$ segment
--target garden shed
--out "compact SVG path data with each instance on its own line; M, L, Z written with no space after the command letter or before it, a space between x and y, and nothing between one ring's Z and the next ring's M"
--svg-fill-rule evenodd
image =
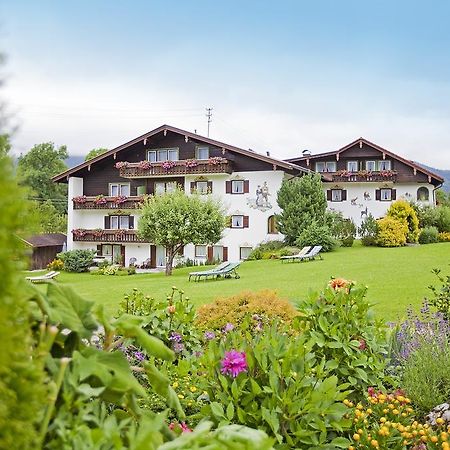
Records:
M30 270L43 269L55 258L57 254L66 249L66 235L61 233L49 233L47 234L37 234L25 239L26 244L30 246L32 250L30 261Z

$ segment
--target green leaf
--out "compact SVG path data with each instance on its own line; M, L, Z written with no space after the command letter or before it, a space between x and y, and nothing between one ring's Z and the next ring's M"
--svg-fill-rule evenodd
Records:
M336 447L341 448L348 448L351 444L351 442L347 439L343 437L338 437L334 439L333 439L331 443L333 445Z
M230 402L227 407L226 412L226 414L227 418L231 421L233 419L235 410L232 402Z
M216 402L212 402L210 405L211 411L215 417L222 419L225 418L224 411L222 405Z
M262 390L258 383L252 378L251 377L250 382L251 388L254 395L259 395L262 391Z

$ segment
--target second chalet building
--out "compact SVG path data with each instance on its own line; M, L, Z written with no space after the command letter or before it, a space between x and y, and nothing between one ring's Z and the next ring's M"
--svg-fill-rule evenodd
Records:
M145 194L158 194L172 191L178 187L188 194L195 192L200 194L211 195L221 200L230 217L230 225L224 232L222 240L214 245L186 245L183 257L198 261L213 260L238 260L247 258L252 248L263 241L283 238L276 229L275 214L279 212L276 198L283 179L302 175L310 171L293 163L279 160L247 150L242 149L169 126L165 125L75 167L55 177L54 181L68 183L68 226L67 249L95 249L98 254L127 265L132 261L138 264L149 260L151 267L165 266L165 252L163 247L141 240L136 231L139 219L139 206Z
M403 199L421 204L434 206L436 202L435 191L445 181L441 177L413 162L405 159L363 138L359 138L339 150L312 155L305 151L302 156L287 160L305 168L328 176L328 180L323 178L324 188L329 208L342 212L344 217L351 218L358 226L369 213L376 218L383 217L394 200Z

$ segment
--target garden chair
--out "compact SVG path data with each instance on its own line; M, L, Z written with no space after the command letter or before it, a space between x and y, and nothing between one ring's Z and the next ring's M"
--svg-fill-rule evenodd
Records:
M198 281L201 277L205 277L206 280L208 276L212 276L215 275L217 271L220 271L225 268L231 263L228 262L223 262L211 270L193 272L189 273L189 282L191 279L191 277L194 277L194 281Z
M45 283L57 277L60 273L61 272L52 271L40 276L30 277L26 277L27 280L32 282L33 283Z
M320 246L315 246L311 249L309 253L307 253L298 259L301 261L304 260L313 260L317 257L320 257L318 258L323 259L321 254L320 253L322 249L322 246L318 245Z
M236 269L240 266L240 262L236 262L238 263L231 263L226 267L220 270L216 271L214 275L215 275L217 279L218 277L222 276L225 278L231 278L231 276L234 276L234 278L239 279L240 277Z
M288 261L292 261L292 262L296 259L298 259L302 257L308 253L311 249L311 246L304 246L299 252L299 253L293 255L285 256L280 257L281 261L283 262L287 260Z
M136 265L137 259L135 257L131 257L129 260L129 264L130 268L132 266L134 267Z

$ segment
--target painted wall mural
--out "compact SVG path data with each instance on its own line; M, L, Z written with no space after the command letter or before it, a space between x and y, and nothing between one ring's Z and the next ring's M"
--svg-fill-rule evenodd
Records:
M266 180L262 186L258 185L255 193L255 197L247 198L247 203L249 207L259 210L263 212L273 208L270 202L269 197L271 196Z

